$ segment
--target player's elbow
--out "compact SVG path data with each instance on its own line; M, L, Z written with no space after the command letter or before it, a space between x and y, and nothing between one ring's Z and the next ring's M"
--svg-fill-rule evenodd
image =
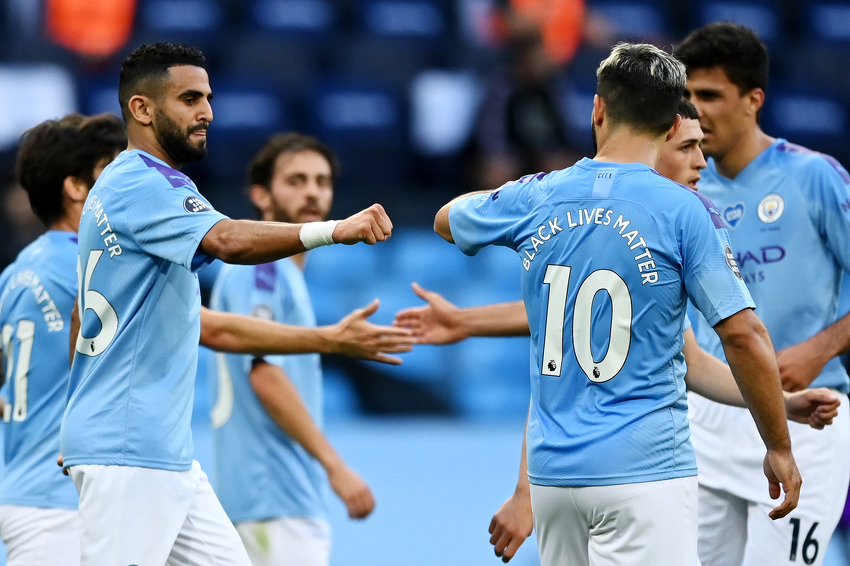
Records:
M435 218L434 225L434 229L437 234L450 243L454 243L449 222L449 216L450 204L445 204L438 212Z
M757 346L768 346L772 349L770 338L763 323L753 311L749 308L738 312L718 323L714 328L720 338L725 349L732 348L739 350L745 350Z
M246 251L243 246L239 237L240 231L237 226L237 222L230 219L224 219L214 225L207 233L201 242L201 248L206 254L219 259L226 263L235 264L243 263L246 256Z

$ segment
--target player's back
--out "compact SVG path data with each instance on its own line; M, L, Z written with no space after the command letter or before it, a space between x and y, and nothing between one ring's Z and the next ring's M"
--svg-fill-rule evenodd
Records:
M645 165L606 163L585 159L567 170L526 178L491 195L457 203L480 208L471 215L487 215L502 236L491 241L478 237L477 242L502 244L516 249L523 265L522 284L532 337L531 359L532 409L529 424L529 475L539 485L603 485L649 481L694 475L696 471L687 423L681 334L687 298L690 294L714 323L746 307L746 290L725 258L726 234L709 203L690 190L665 179ZM457 214L451 229L460 228L459 246L467 252L477 249L464 243L462 221Z
M0 504L52 508L76 509L79 498L73 485L56 464L59 448L59 430L66 399L69 373L69 347L70 317L76 295L75 267L77 251L77 236L71 232L49 231L24 249L0 277L0 324L6 381L4 388L7 404L4 410L5 469L0 486Z

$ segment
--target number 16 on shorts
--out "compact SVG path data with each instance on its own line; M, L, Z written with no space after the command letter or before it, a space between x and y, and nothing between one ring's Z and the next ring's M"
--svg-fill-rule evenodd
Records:
M791 518L790 522L793 530L792 534L789 558L789 562L797 562L798 552L801 557L804 564L808 565L814 563L818 555L819 549L819 543L814 537L815 531L819 523L815 521L812 525L801 544L800 543L801 521L799 518Z

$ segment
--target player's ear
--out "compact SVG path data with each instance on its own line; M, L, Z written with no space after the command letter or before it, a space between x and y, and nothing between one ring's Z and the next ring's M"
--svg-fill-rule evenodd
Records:
M681 126L682 122L682 115L676 114L673 126L670 129L667 134L665 141L670 141L676 134Z
M67 199L71 202L84 202L86 199L90 188L86 182L74 176L67 176L63 182L63 197Z
M128 102L128 108L134 119L144 125L151 125L154 110L151 98L144 95L133 95Z
M257 209L263 214L264 214L272 209L272 200L270 191L265 186L257 184L252 184L249 189L249 198Z
M754 88L744 96L747 107L746 110L747 115L756 115L763 105L765 98L765 92L760 88Z
M604 121L605 114L606 110L606 104L604 100L597 93L593 98L592 120L592 124L596 126L596 127L600 127Z

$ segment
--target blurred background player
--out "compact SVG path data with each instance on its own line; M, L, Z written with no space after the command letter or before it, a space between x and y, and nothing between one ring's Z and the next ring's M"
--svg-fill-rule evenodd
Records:
M795 507L801 481L790 449L778 373L768 334L752 310L752 302L735 266L727 261L728 239L708 202L654 172L663 143L674 136L682 120L675 112L685 84L685 67L653 45L619 43L599 66L592 124L598 151L594 160L585 159L565 171L528 176L500 188L454 199L437 213L435 231L471 256L488 244L511 247L523 258L522 285L532 336L531 403L528 425L528 475L542 565L599 563L675 565L696 563L696 464L688 437L681 336L688 296L708 314L729 353L730 366L768 448L763 464L773 498L784 488L786 497L771 513L783 517ZM610 299L594 306L594 296L603 289ZM676 382L670 383L670 367L675 368Z
M49 230L21 252L15 262L0 275L0 323L6 380L4 389L8 402L5 411L5 467L0 488L0 535L7 547L7 565L79 565L80 545L77 507L79 497L73 485L55 464L59 449L59 429L66 399L69 368L70 317L77 293L76 266L78 220L85 198L99 171L127 145L123 126L117 116L105 115L87 119L78 114L41 124L23 134L16 172L30 199L33 210Z
M110 113L89 118L74 113L56 121L46 121L23 135L18 161L18 174L22 185L29 194L34 211L52 228L31 246L0 276L0 328L4 329L2 350L9 375L15 378L4 387L9 401L5 431L6 465L0 487L0 534L7 548L8 565L79 564L79 524L77 512L79 497L73 485L55 464L59 448L59 430L66 399L70 363L67 356L70 333L69 317L78 288L73 266L76 253L76 235L82 203L101 171L128 144L122 121ZM335 352L373 359L388 360L381 352L408 350L408 341L393 329L366 323L367 310L353 314L337 326L319 328L297 328L232 314L216 313L202 307L200 342L209 348L260 355L264 353Z
M702 149L709 158L699 190L714 202L729 230L737 264L774 342L784 390L797 391L812 385L833 388L845 402L849 378L837 356L850 350L850 316L836 321L838 295L844 272L850 269L850 175L835 159L765 134L758 125L768 79L768 50L753 31L741 25L720 22L695 30L673 52L688 68L686 95L698 110L705 141ZM758 435L742 410L691 397L693 438L700 471L700 556L703 566L777 564L799 561L817 565L823 563L825 547L842 513L850 475L850 418L847 411L841 411L832 426L820 431L794 424L789 425L797 459L806 484L797 509L782 521L770 521L766 514L771 505L755 472L759 467ZM695 314L692 320L699 345L722 360L724 352L703 319Z
M459 309L440 295L413 284L414 293L427 302L426 306L407 309L398 313L394 324L414 329L420 344L450 344L475 336L526 336L530 333L523 301ZM675 136L663 145L657 169L664 176L695 189L705 162L700 148L703 138L695 107L683 98L679 103L678 113L682 118L682 123ZM533 524L524 446L517 488L492 519L490 527L491 541L497 555L507 562L532 532ZM690 325L687 320L682 354L687 366L686 383L690 391L700 391L718 401L743 407L743 400L726 365L699 348ZM840 402L837 396L824 387L793 393L785 393L787 418L818 428L831 424Z
M213 366L211 383L220 400L230 398L224 410L213 409L215 480L214 486L224 508L242 538L254 566L329 565L331 541L325 498L328 482L344 504L351 518L359 519L370 515L375 503L368 485L346 465L321 432L323 417L322 372L318 354L268 358L220 354L217 367ZM330 210L338 165L330 149L314 138L290 132L272 137L253 159L249 167L250 199L263 221L296 223L324 221ZM212 308L310 327L316 322L303 274L306 253L269 263L255 266L225 266L217 277L212 299Z
M250 564L243 545L193 455L190 426L200 324L200 296L196 272L216 257L229 262L261 263L327 244L383 241L391 235L392 224L379 204L340 222L293 225L232 220L215 211L198 192L193 182L176 168L206 156L206 133L212 118L211 91L202 53L186 45L157 44L140 46L123 61L118 96L127 126L128 148L105 169L90 192L82 212L79 231L80 327L60 437L64 461L80 493L81 549L83 565L100 564L106 556L111 563L161 563L179 558L201 564Z

